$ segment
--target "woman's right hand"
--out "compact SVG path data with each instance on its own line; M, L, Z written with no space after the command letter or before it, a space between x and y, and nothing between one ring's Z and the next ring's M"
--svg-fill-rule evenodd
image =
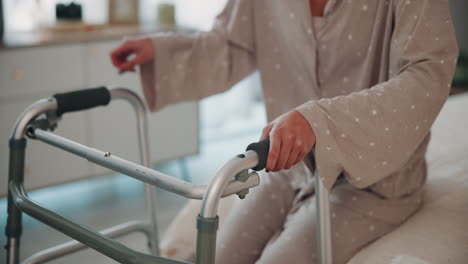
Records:
M112 51L110 55L113 64L119 71L121 73L128 71L135 71L135 66L148 62L153 60L155 54L155 50L152 42L150 38L145 37L143 38L129 39L124 41L122 44Z

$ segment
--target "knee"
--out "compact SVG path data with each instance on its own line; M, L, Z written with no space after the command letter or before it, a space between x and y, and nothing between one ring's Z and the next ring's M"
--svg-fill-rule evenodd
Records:
M276 246L270 247L267 246L261 254L260 258L254 264L282 264L286 263L303 264L313 264L317 263L316 260L315 247L311 246L309 247L304 244L292 243L280 247Z

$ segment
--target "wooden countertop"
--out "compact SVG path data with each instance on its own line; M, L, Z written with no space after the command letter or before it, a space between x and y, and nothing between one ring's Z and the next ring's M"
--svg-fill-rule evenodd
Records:
M187 33L195 31L182 27L159 27L155 25L94 25L79 24L75 25L63 25L48 29L38 31L24 32L5 32L3 38L0 43L0 51L4 50L22 48L44 46L70 44L86 42L110 40L117 40L127 36L147 35L162 32L185 32Z

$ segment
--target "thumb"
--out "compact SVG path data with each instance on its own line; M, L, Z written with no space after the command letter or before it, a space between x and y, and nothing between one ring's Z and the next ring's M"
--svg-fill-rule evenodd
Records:
M130 59L126 62L120 67L120 70L129 71L135 71L134 68L136 66L144 63L148 60L148 56L143 52L141 51L137 51L136 53L135 51L135 56Z

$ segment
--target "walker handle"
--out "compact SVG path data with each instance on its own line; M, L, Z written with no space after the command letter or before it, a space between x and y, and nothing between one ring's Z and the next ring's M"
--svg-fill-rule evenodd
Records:
M86 89L63 93L54 94L53 96L57 103L57 108L56 115L60 116L65 113L84 110L92 108L99 106L104 106L108 104L111 100L111 96L109 90L105 87L99 87L97 88Z
M246 149L246 151L252 150L256 152L258 156L259 161L256 167L252 168L252 170L258 171L263 170L266 166L268 155L269 154L270 140L271 139L267 138L259 142L253 143L251 143Z

